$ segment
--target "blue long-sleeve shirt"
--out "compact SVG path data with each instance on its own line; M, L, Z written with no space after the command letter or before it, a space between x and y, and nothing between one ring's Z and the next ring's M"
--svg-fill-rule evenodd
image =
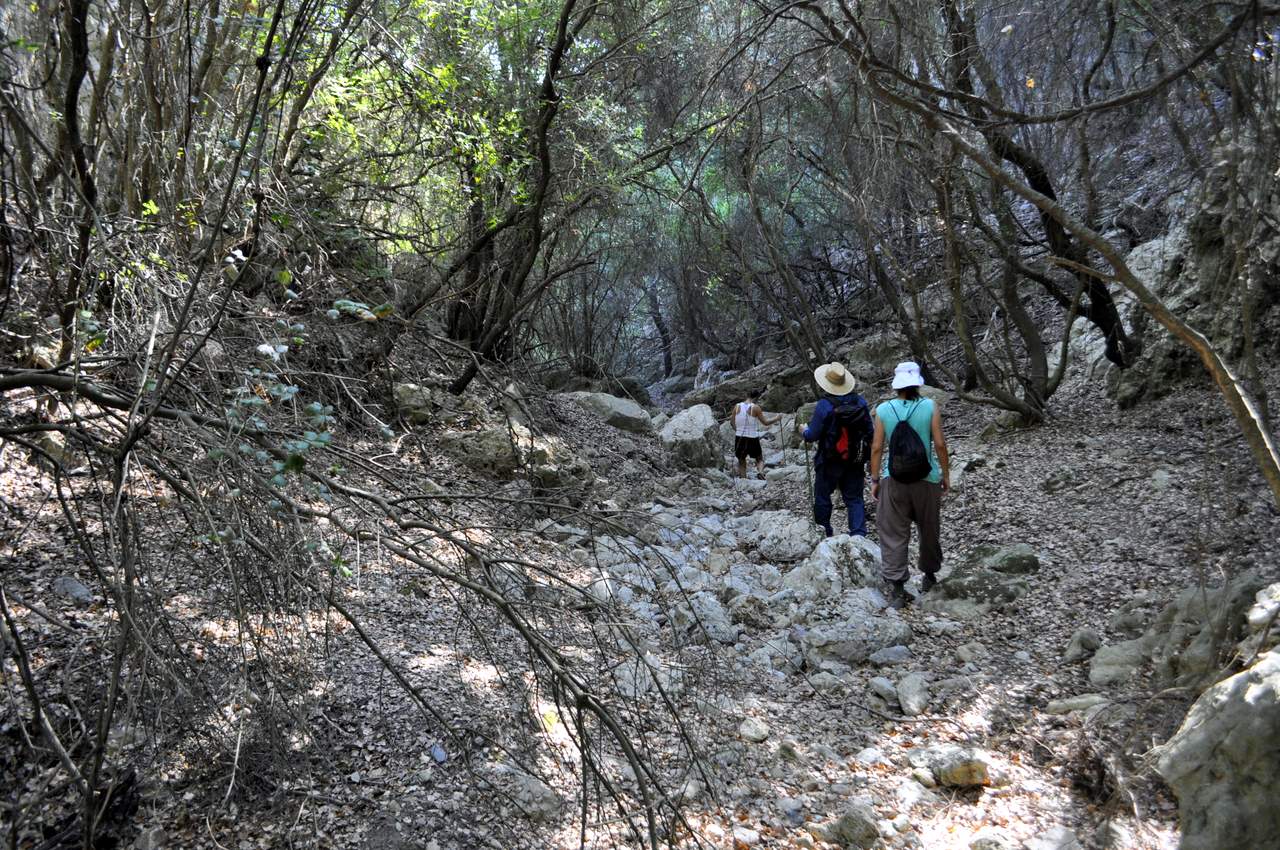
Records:
M820 440L827 428L836 405L848 401L852 401L862 408L868 408L867 403L857 392L837 397L825 396L817 402L810 422L803 432L803 439L807 442L816 442ZM866 437L869 441L874 432L869 410L868 410L866 433ZM816 451L814 459L815 467L822 466L825 460L823 451Z

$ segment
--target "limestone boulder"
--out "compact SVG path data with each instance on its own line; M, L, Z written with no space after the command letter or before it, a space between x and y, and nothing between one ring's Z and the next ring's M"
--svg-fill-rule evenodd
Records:
M823 829L821 837L827 841L847 850L867 850L880 846L881 842L877 815L870 799L860 798L852 800L840 817Z
M40 431L35 434L33 442L42 454L36 454L36 457L41 459L46 458L54 464L60 466L70 466L74 458L74 453L68 446L67 440L61 432L55 431Z
M443 452L474 471L496 477L507 477L521 470L525 470L536 494L571 495L580 496L594 480L594 473L589 463L574 454L558 439L533 433L522 425L513 422L504 427L492 427L478 430L447 432L440 437L440 446Z
M1217 850L1221 848L1273 847L1280 832L1280 806L1276 806L1276 789L1280 787L1280 651L1264 654L1253 666L1210 687L1194 703L1177 733L1160 750L1156 768L1178 797L1183 850Z
M622 695L633 699L653 694L666 693L670 695L681 691L681 681L663 661L651 652L647 652L641 655L633 657L614 668L612 675L617 689Z
M94 596L92 590L73 576L63 575L55 579L52 585L53 592L60 597L80 606L87 606L93 604Z
M674 374L668 377L648 386L647 390L651 397L656 397L682 394L692 389L694 385L694 379L693 375Z
M976 561L981 568L1007 574L1021 575L1037 573L1040 567L1039 557L1032 547L1024 543L1020 543L1002 547L988 546L980 546L971 553L970 558Z
M976 619L995 609L1010 605L1028 591L1028 584L1022 573L1038 570L1038 558L1018 547L1005 548L979 547L967 555L946 578L941 581L922 603L921 608L958 619Z
M608 424L621 430L639 433L649 433L653 427L650 415L636 402L629 398L623 398L605 393L585 392L566 393L564 397L575 402L582 407L598 415Z
M440 395L440 391L433 388L411 383L395 383L391 389L398 414L413 426L433 421L444 405Z
M1251 658L1280 644L1280 581L1260 589L1255 596L1255 601L1246 614L1246 625L1249 634L1239 645L1239 653L1242 658Z
M1154 675L1162 686L1203 687L1218 678L1234 643L1242 639L1248 632L1247 615L1257 595L1266 585L1256 574L1247 571L1221 587L1205 589L1193 586L1184 591L1160 613L1143 636L1152 658Z
M904 715L914 716L924 713L930 701L930 694L927 675L916 672L903 677L897 684L897 696Z
M474 471L497 476L510 475L520 467L521 463L516 444L517 437L510 428L502 427L493 427L472 431L458 431L445 433L440 438L440 446L443 452Z
M995 785L1007 781L1007 771L1001 767L990 753L980 749L953 744L943 744L913 752L909 757L912 765L928 769L939 785L958 788Z
M1068 662L1080 661L1088 657L1102 645L1101 636L1093 629L1086 627L1081 627L1072 634L1063 659Z
M823 537L813 521L790 512L781 511L761 511L742 517L736 518L728 523L729 531L758 550L761 556L773 562L792 562L808 556Z
M555 820L560 814L564 804L563 798L542 779L512 767L503 766L499 771L499 776L503 778L500 784L525 814L532 820L545 823Z
M707 591L700 591L690 594L675 607L672 613L671 620L673 627L687 631L696 636L701 635L719 643L732 644L737 641L739 630L733 623L726 608L714 595Z
M715 467L721 465L723 458L723 448L719 435L719 425L711 408L703 403L684 410L671 417L663 426L660 435L661 442L685 465L691 467Z
M802 598L827 598L838 595L847 587L870 586L879 582L881 554L879 546L863 536L840 535L821 540L806 559L786 574L782 583Z
M1089 679L1092 685L1099 686L1116 685L1127 681L1147 660L1147 643L1143 637L1099 648L1090 662Z
M909 642L912 636L911 628L899 618L870 615L862 618L825 622L809 626L799 634L800 649L813 669L841 670L846 666L864 662L878 650Z

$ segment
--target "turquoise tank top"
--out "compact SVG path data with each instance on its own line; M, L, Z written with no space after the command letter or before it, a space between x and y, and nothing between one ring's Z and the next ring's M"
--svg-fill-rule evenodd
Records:
M937 458L931 435L931 425L935 404L931 399L921 398L909 401L897 399L882 403L876 407L876 416L884 425L885 440L880 473L880 477L888 477L889 445L894 426L901 421L907 423L917 432L927 449L932 470L925 480L932 483L940 483L942 478L940 464Z

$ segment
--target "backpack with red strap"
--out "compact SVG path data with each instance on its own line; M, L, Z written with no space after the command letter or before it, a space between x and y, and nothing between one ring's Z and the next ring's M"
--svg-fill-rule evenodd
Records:
M855 394L851 396L831 399L833 410L828 419L822 443L822 450L827 461L845 465L863 465L869 460L872 431L869 407L860 395Z

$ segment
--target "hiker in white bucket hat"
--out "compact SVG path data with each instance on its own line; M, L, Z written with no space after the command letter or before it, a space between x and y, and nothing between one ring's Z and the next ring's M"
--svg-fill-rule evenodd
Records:
M878 405L871 448L872 498L877 500L877 527L882 553L883 578L891 585L890 605L899 609L911 601L905 587L908 577L908 548L913 523L919 530L921 590L926 593L935 585L942 562L940 539L940 511L943 495L950 488L949 456L941 425L940 409L934 401L921 396L920 388L924 383L919 364L908 361L895 366L892 383L896 398Z

